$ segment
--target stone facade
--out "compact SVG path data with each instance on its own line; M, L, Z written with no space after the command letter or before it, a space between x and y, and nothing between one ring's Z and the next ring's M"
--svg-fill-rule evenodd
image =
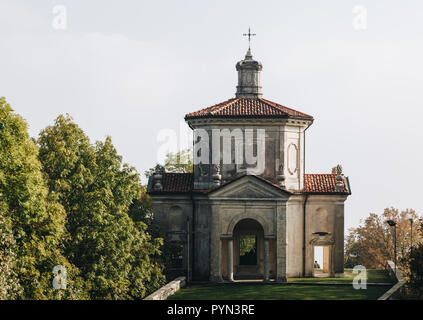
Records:
M289 277L313 276L314 246L324 246L324 259L323 270L331 276L343 276L344 202L350 193L349 180L343 174L340 165L329 174L313 175L304 174L305 130L314 122L312 117L261 98L260 73L262 64L253 60L249 49L244 60L237 64L238 77L237 98L187 115L185 119L194 131L194 157L202 152L195 145L201 141L202 147L212 150L205 159L194 165L193 174L173 174L164 172L160 166L149 182L148 191L153 198L154 208L154 220L167 241L178 243L183 247L180 270L190 270L189 279L220 282L252 277L283 282ZM210 139L204 143L195 133L200 129L212 136L214 130L229 132L231 162L224 162L222 158L214 159L217 139ZM246 156L247 145L244 141L249 132L253 132L252 149L256 156L261 153L265 156L261 171L244 162L238 163L233 162L240 147L245 149L241 156ZM241 244L246 238L255 246L245 255L241 255ZM260 138L264 141L261 151L258 142ZM265 133L259 137L259 130Z
M282 163L283 167L283 174L286 178L285 183L286 188L292 190L302 190L304 186L304 134L306 129L311 125L312 121L307 119L254 119L253 121L248 119L188 119L188 123L193 130L202 129L206 131L209 137L213 137L213 130L219 130L222 137L227 131L233 140L232 145L232 162L236 159L236 146L245 139L246 133L249 130L252 134L254 140L262 138L258 136L259 130L263 130L264 134L263 138L265 147L263 151L265 154L264 170L259 175L274 183L278 183L277 177L279 172L279 168ZM213 173L214 175L213 166L212 152L209 153L209 164L198 164L194 166L195 183L194 189L208 189L214 187ZM220 174L223 183L227 182L239 175L250 171L254 174L254 166L233 163L234 164L221 164ZM214 150L216 139L210 138L208 142L208 150ZM257 151L257 142L254 141L253 149ZM219 145L223 146L224 140Z

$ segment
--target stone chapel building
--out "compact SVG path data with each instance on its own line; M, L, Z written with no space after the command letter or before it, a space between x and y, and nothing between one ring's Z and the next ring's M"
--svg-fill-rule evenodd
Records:
M228 129L232 134L236 129L242 133L231 137L231 158L243 144L237 141L247 135L248 130L264 129L265 134L260 138L257 132L251 150L264 156L264 168L257 173L249 169L251 165L244 163L202 162L194 164L193 173L167 173L159 165L149 181L148 190L154 205L154 221L165 239L181 248L179 269L189 273L190 279L219 282L247 278L274 279L278 282L284 282L289 277L309 277L314 275L314 246L323 246L324 259L323 270L332 277L342 277L344 270L344 202L351 193L348 177L343 176L341 165L333 168L331 173L319 174L305 174L305 132L313 122L313 117L263 98L260 82L261 63L253 59L250 48L245 58L237 63L238 83L235 97L223 102L186 115L185 120L194 132L200 128L210 133L215 129ZM259 139L264 140L264 150L259 150L257 146ZM194 134L194 153L200 153L195 146L199 139ZM213 149L213 139L209 139L208 144Z

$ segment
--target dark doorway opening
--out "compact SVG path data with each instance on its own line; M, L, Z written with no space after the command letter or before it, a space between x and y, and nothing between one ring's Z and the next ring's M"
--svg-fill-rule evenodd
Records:
M240 253L239 262L240 265L257 265L257 236L255 235L240 235L239 252Z
M264 233L262 225L257 220L249 218L245 218L238 222L233 229L233 253L234 263L233 268L235 280L256 279L263 279L264 271ZM224 267L228 264L226 260L226 264L222 264ZM223 275L227 272L223 271Z

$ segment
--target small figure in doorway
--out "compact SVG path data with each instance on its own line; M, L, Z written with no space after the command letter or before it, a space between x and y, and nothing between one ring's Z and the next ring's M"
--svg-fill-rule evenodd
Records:
M316 269L320 269L320 265L319 264L316 260L314 263L314 268Z

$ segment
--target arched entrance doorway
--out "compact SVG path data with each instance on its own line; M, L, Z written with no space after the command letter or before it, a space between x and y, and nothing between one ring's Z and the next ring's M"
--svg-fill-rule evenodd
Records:
M275 242L273 238L265 237L263 226L256 220L251 218L247 218L241 220L234 226L232 236L222 242L222 273L223 277L229 280L260 279L268 280L275 275ZM229 276L232 270L233 278Z
M264 271L264 232L262 226L256 220L250 219L244 219L237 223L233 231L234 249L234 279L263 279Z

